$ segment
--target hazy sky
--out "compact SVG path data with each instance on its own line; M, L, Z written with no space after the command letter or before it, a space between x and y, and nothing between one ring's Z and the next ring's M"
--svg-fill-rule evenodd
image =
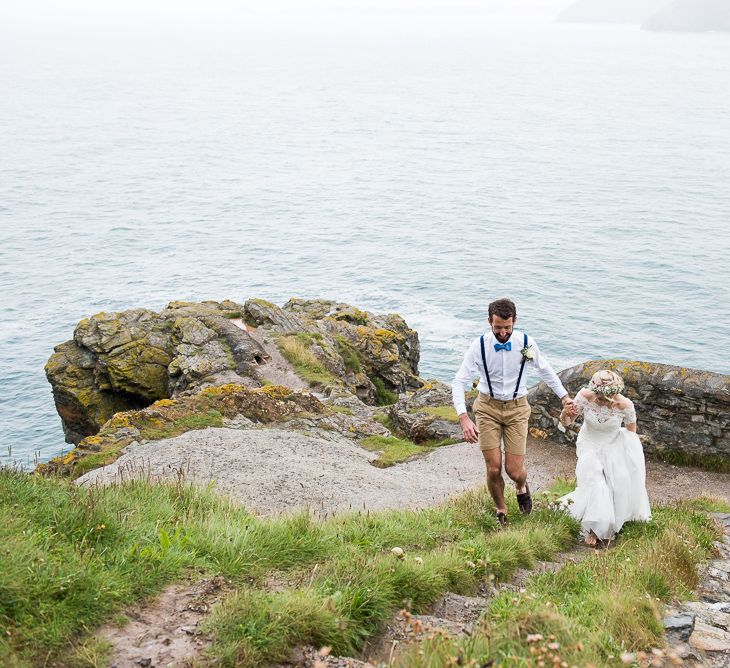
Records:
M427 15L432 14L467 14L538 17L552 18L573 0L276 0L67 0L61 3L56 0L4 0L0 5L0 18L5 27L83 27L87 25L100 25L148 28L169 27L224 26L258 17L290 17L351 16L401 14Z

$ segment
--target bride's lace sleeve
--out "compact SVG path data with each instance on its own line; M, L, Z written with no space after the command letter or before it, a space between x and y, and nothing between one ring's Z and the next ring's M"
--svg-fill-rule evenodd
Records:
M635 409L633 403L630 402L629 406L623 410L623 416L624 424L632 424L636 423L637 419Z

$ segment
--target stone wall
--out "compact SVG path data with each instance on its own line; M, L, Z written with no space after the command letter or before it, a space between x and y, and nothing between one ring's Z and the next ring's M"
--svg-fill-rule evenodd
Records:
M559 375L566 388L572 396L587 383L596 370L605 368L614 370L624 378L626 387L624 394L634 402L637 412L638 430L647 453L657 454L679 462L700 463L707 461L730 463L730 376L680 367L636 361L612 360L597 360L583 363L563 371ZM560 403L543 382L531 389L528 396L533 409L530 425L533 435L544 435L560 442L574 444L581 421L565 430L559 423Z

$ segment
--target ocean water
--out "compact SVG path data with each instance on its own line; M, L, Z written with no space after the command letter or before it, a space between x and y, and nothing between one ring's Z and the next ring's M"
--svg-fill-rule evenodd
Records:
M421 334L421 374L449 382L468 343L485 326L486 304L505 295L517 302L520 325L536 338L557 371L587 359L614 357L653 361L729 373L730 131L730 35L651 34L632 27L555 25L545 21L497 22L489 18L389 16L336 25L259 24L217 35L135 33L31 36L3 35L0 51L0 457L32 465L68 450L42 368L56 344L69 339L78 320L94 313L140 307L160 309L171 300L264 298L282 304L292 296L341 300L377 312L397 311Z

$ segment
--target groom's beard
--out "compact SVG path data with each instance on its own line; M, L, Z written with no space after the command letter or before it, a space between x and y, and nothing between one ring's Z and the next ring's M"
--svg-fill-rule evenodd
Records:
M509 334L501 333L495 333L495 336L500 343L506 343L509 339L511 336L511 331Z

